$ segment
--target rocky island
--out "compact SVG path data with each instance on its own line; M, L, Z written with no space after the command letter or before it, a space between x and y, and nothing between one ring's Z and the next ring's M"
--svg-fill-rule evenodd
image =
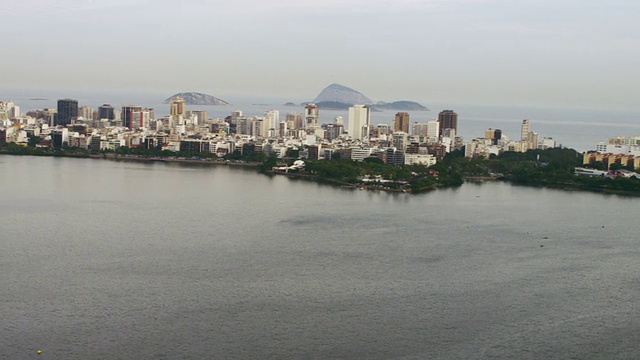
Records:
M173 95L170 97L164 100L164 103L169 103L171 99L176 97L180 97L184 99L187 105L202 105L225 106L230 105L228 102L207 94L196 92L182 92Z
M390 110L407 111L429 111L429 109L417 102L404 100L389 102L380 101L376 103L372 100L360 92L346 86L334 83L328 86L320 92L312 102L324 109L343 110L347 109L355 104L361 104L368 105L374 111Z
M396 101L389 103L381 101L372 106L375 109L395 110L408 111L429 111L428 108L416 102L403 100L401 101Z

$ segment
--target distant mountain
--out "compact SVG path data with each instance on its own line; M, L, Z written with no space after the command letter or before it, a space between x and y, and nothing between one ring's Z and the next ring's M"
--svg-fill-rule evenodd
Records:
M349 106L356 104L372 104L373 101L361 93L348 87L334 83L328 86L323 90L320 93L313 101L315 104L326 102L349 104Z
M183 93L178 93L166 99L163 103L169 103L172 98L176 97L180 97L185 99L186 104L191 105L231 105L225 101L212 96L207 94L195 92L181 92Z
M316 103L317 106L322 109L333 110L347 110L355 104L349 104L340 102L328 101L323 101L325 102L320 102ZM383 111L378 108L373 106L367 105L367 107L369 107L372 112L378 112ZM303 104L306 105L307 103Z
M380 101L374 105L373 101L361 93L348 87L334 83L323 89L317 97L313 101L320 108L338 110L347 109L355 104L360 104L369 105L372 111L392 110L409 111L429 111L428 108L416 102L403 100L403 101L386 102Z
M339 110L348 109L348 108L353 106L353 104L343 103L344 102L330 101L321 101L319 102L315 102L316 105L320 108L324 109Z
M397 101L389 103L385 102L379 102L372 106L378 109L398 110L411 111L429 111L428 108L416 102L402 100L404 101Z

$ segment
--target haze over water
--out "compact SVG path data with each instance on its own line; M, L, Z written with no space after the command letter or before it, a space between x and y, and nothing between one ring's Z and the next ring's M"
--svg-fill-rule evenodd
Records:
M342 189L235 168L80 159L0 156L0 230L0 304L0 359L31 359L39 348L48 359L98 359L253 358L458 359L481 358L516 359L574 358L631 359L640 351L640 316L636 302L640 295L637 224L640 209L635 198L511 186L503 183L466 184L459 188L414 195Z

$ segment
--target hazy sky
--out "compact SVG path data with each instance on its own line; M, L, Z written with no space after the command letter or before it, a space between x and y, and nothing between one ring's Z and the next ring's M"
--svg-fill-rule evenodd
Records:
M162 92L199 91L220 97L240 94L310 100L326 86L334 82L355 88L374 100L415 100L423 103L442 102L511 105L574 106L635 109L640 91L638 64L640 57L640 2L634 0L289 0L167 1L163 0L0 0L0 33L3 41L1 89L24 88L113 89Z

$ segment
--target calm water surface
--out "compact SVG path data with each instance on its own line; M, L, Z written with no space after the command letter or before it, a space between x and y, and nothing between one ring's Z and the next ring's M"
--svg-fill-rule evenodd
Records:
M259 175L250 170L220 166L214 167L75 159L0 156L0 359L31 359L42 348L40 359L262 359L266 358L359 359L586 359L630 359L640 354L640 282L639 199L518 187L500 183L466 184L459 188L418 195L346 190L299 180Z

